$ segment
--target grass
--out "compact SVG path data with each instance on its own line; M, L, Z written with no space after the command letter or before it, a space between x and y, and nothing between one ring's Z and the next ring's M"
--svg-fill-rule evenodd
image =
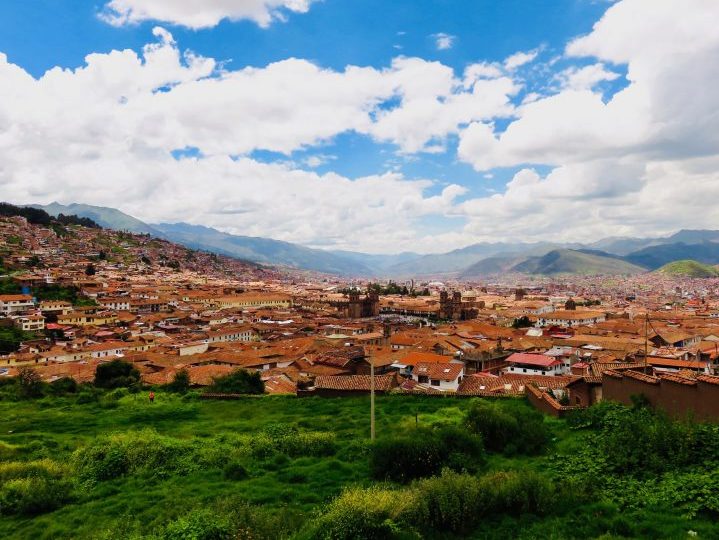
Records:
M181 439L174 448L195 453L179 457L185 470L164 475L160 464L152 470L137 468L130 474L77 487L71 500L60 508L35 517L0 516L0 539L128 538L157 533L171 520L180 520L199 508L214 508L226 501L242 500L299 523L312 519L347 487L369 488L374 485L369 473L369 397L299 399L292 396L253 396L231 401L201 401L192 394L184 397L157 391L154 404L148 402L146 393L125 395L116 401L103 393L98 401L78 405L76 397L48 397L32 401L0 401L0 416L3 420L0 435L0 462L51 459L69 466L79 450L117 433L129 437L143 429L157 433L157 440ZM377 438L393 436L431 425L461 422L471 400L448 397L398 396L377 397ZM569 517L503 517L483 524L476 537L568 538L577 533L591 535L598 527L585 527L582 517L570 513ZM544 473L550 453L573 454L587 444L584 433L570 429L564 421L546 418L552 436L548 453L532 457L489 454L483 471L522 470ZM287 429L297 429L301 432L331 432L336 450L332 455L289 452L252 453L247 443ZM716 530L705 521L676 518L658 513L644 512L630 517L637 525L627 531L645 530L646 536L659 537L662 530L678 537L692 529L709 538ZM605 531L617 538L623 532L622 510L609 507L593 511L594 521L606 520ZM500 405L509 409L530 409L522 399L502 399ZM243 472L235 477L225 474L229 463ZM202 466L191 466L202 458Z
M337 495L347 485L369 486L367 447L369 431L369 401L367 397L345 398L297 398L289 396L262 396L230 401L200 401L158 392L154 404L149 404L145 393L123 397L116 403L77 404L75 398L45 398L34 401L0 401L3 431L0 435L0 457L23 459L48 457L64 461L77 449L106 434L152 428L162 435L185 439L195 438L213 440L218 437L255 434L271 424L289 424L305 431L330 431L335 434L338 449L335 455L327 457L303 456L292 458L280 454L263 459L247 459L248 478L240 481L225 480L220 467L162 479L139 474L102 482L59 510L33 518L0 517L0 538L91 538L100 531L118 526L131 516L147 532L195 507L228 497L239 496L250 502L274 508L287 507L305 516ZM377 437L434 423L458 421L469 402L455 399L400 396L382 396L377 399Z

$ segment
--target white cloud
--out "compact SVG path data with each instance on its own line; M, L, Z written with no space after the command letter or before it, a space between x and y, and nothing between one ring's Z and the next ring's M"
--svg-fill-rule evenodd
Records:
M500 228L504 236L535 238L595 239L605 234L653 234L683 227L715 227L719 213L712 202L719 193L719 167L711 168L719 163L719 118L713 112L719 109L719 94L708 90L719 86L719 31L713 23L719 16L719 3L699 0L679 4L646 0L625 0L610 7L591 33L568 44L566 55L596 58L597 62L583 68L570 68L559 75L564 84L555 94L535 98L516 110L517 118L501 132L489 121L473 123L460 133L459 156L479 170L528 164L545 164L556 168L543 177L527 167L518 173L503 194L462 202L458 212L469 219L465 234L485 236ZM606 63L626 64L628 84L608 99L591 89L600 81L616 79L617 74L605 67Z
M596 84L606 81L612 81L619 78L619 74L606 69L603 63L598 63L578 68L573 66L558 74L557 78L559 79L563 87L574 90L590 90L594 88Z
M539 53L539 49L535 49L530 51L524 52L518 52L511 55L505 59L504 64L505 69L512 71L524 65L533 61L537 57Z
M438 33L432 35L435 41L435 45L438 50L446 50L451 49L456 39L456 36L444 33Z
M235 21L245 19L253 21L262 27L266 27L276 20L284 20L286 12L304 13L308 11L313 0L110 0L104 7L99 17L112 25L119 26L151 20L197 29L214 27L224 19Z

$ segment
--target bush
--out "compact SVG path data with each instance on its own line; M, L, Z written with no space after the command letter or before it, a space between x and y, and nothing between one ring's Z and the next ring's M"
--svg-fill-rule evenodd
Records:
M374 478L404 483L414 479L436 475L445 467L460 471L465 470L474 471L484 462L484 450L481 438L456 426L441 426L433 429L417 429L408 435L380 440L374 444L370 457L370 468Z
M545 424L543 415L536 411L530 410L505 408L496 403L491 403L481 400L475 400L471 405L465 417L465 424L470 431L481 435L487 450L509 454L519 453L531 455L541 452L549 441L549 432Z
M225 467L223 471L223 477L227 480L237 481L246 479L248 477L248 473L245 467L241 464L237 462L229 462Z
M355 488L347 489L338 497L330 503L325 513L309 527L305 534L300 537L334 540L373 539L379 540L396 538L401 532L398 521L407 508L413 503L411 491L395 491L372 487L367 489Z
M159 536L164 540L223 540L232 538L230 523L227 517L208 509L198 509L169 523Z
M167 385L167 390L171 391L176 393L185 394L189 391L190 387L190 381L189 372L185 369L181 369L175 373L174 377L172 382Z
M48 386L50 393L56 396L64 395L69 394L73 394L77 392L78 388L77 382L71 377L62 377L51 382Z
M17 378L17 385L20 396L24 398L31 398L41 396L43 392L41 376L40 378L38 371L30 367L24 366L19 368Z
M277 452L293 457L302 456L328 456L335 453L335 437L333 433L327 432L301 432L294 427L284 424L273 424L268 426L260 433L250 438L247 442L252 456L259 458L268 457Z
M213 384L208 387L207 391L211 393L244 394L264 394L264 385L259 372L251 372L241 369L237 369L229 374L221 377L214 378Z
M133 367L130 363L120 360L113 360L109 362L100 364L96 368L94 383L95 387L110 389L122 387L128 387L138 382L140 378L139 371Z
M69 499L71 486L66 477L66 471L62 466L50 460L41 460L29 462L8 462L0 464L0 514L8 515L15 514L34 515L56 509Z
M156 476L163 477L173 473L184 474L202 465L192 458L196 449L193 443L160 435L150 429L141 431L122 433L97 438L87 446L80 448L73 453L72 460L80 480L85 483L90 484L123 476L143 472Z

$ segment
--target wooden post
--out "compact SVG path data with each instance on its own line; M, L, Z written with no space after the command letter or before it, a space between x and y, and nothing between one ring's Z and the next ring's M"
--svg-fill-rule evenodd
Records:
M371 382L370 406L371 422L370 428L371 434L371 440L374 441L375 439L375 390L374 367L374 359L370 350L370 360Z

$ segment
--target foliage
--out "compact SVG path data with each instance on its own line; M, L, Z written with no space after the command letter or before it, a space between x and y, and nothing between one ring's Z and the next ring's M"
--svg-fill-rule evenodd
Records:
M370 469L374 478L399 482L407 482L414 479L438 474L444 466L457 470L474 470L484 461L484 450L481 437L469 433L455 426L441 426L433 429L419 429L406 435L379 440L374 444L370 458Z
M94 221L88 218L81 218L75 215L70 215L66 216L61 214L56 218L51 217L45 210L28 207L19 207L8 203L0 202L0 217L13 217L18 216L26 218L29 223L38 225L47 226L56 221L62 224L76 224L90 227L101 228Z
M0 463L0 514L16 514L33 515L52 510L62 505L70 496L70 484L66 477L66 472L64 468L55 462L47 460L24 462L10 462Z
M211 393L244 394L264 394L264 385L259 372L251 372L241 369L237 369L227 375L215 378L212 385L208 387L207 391Z
M43 391L42 380L37 370L27 366L19 367L17 378L17 387L20 396L24 398L32 398L41 396Z
M532 324L528 316L524 316L517 318L515 318L512 323L512 327L516 329L521 328L527 328L532 326Z
M542 414L534 410L503 408L500 404L481 400L473 400L465 420L465 425L470 431L481 435L487 449L496 452L503 452L509 455L517 453L530 455L540 453L545 447L549 438L549 432Z
M187 393L190 388L190 381L189 372L185 369L181 369L175 373L172 381L167 385L167 389L172 392L183 394Z
M96 387L109 389L121 387L127 387L138 382L140 378L139 371L133 367L131 363L117 359L105 363L99 364L96 369L94 383Z
M25 331L13 326L14 327L0 327L0 354L8 354L17 351L23 342L37 338L34 333Z
M89 263L88 264L85 269L85 274L88 276L92 276L96 274L96 269L94 265L95 264Z

